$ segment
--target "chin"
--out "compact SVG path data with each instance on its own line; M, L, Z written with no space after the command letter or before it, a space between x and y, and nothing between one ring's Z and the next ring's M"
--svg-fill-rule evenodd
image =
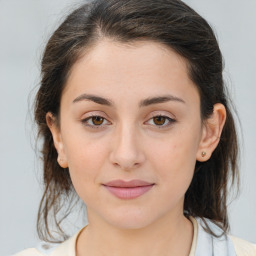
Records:
M136 209L128 209L121 211L117 211L113 214L109 215L105 213L104 216L105 221L110 225L120 229L133 230L138 229L142 229L148 226L158 219L154 217L150 212L151 211L143 211L141 207Z

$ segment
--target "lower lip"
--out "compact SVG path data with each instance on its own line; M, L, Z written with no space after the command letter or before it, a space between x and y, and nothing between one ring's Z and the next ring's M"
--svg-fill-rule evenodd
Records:
M118 198L121 199L134 199L141 196L150 190L154 185L153 184L151 185L143 186L127 188L128 187L117 187L105 186L107 190Z

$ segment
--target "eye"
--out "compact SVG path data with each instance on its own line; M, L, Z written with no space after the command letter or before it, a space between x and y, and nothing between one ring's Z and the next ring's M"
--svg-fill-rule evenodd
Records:
M156 126L159 128L165 128L171 125L175 122L177 121L167 116L161 115L157 115L155 116L154 116L150 119L149 119L148 123Z
M97 115L93 115L91 116L86 118L81 121L84 125L92 128L100 128L104 126L104 125L108 125L110 122L107 121L104 117Z

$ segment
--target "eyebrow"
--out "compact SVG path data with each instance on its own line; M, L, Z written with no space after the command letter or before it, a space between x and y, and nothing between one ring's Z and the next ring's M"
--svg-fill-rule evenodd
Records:
M184 103L186 102L182 99L172 95L162 95L164 96L160 96L147 98L143 100L139 103L139 107L145 107L150 105L162 103L170 101L174 101ZM94 95L90 94L82 94L73 100L73 103L76 103L82 101L91 101L101 105L105 105L107 106L114 107L114 103L109 99Z
M172 95L163 95L165 96L161 96L148 98L145 99L140 102L139 107L143 107L148 106L154 104L165 103L163 102L174 101L184 103L186 102L182 99Z
M99 104L104 105L110 106L114 106L114 103L110 100L99 96L88 94L83 94L79 96L73 100L73 104L74 103L86 100L87 101L92 101Z

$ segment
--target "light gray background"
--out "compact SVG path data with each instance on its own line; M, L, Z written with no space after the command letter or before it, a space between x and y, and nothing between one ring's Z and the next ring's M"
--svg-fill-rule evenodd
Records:
M61 0L0 0L0 118L0 222L0 256L14 253L28 247L34 247L38 242L35 227L37 210L41 193L40 176L41 169L33 149L35 143L33 134L34 128L30 119L31 111L28 98L29 94L34 95L33 88L40 82L39 67L42 50L51 32L60 22L63 16L73 8L73 4L83 1ZM230 207L231 230L233 234L248 240L256 242L256 170L255 166L256 146L256 119L255 114L256 104L255 100L256 90L256 0L250 0L189 0L185 0L189 5L194 8L212 24L217 34L226 63L225 76L228 84L232 85L231 93L238 110L243 129L244 143L241 162L242 191L239 198Z

